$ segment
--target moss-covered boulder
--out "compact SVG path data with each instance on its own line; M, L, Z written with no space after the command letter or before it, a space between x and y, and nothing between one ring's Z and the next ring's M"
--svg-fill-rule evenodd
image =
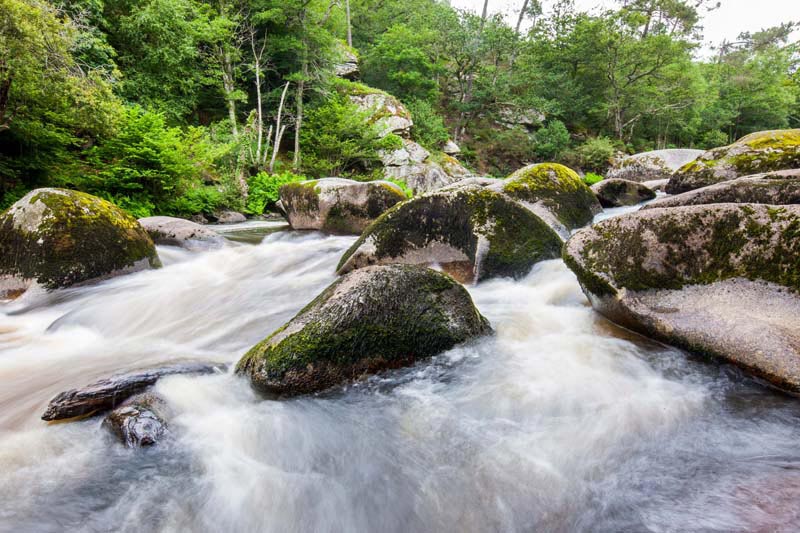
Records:
M800 309L800 206L774 206L755 204L716 204L644 210L606 220L576 233L564 246L564 260L574 272L595 309L618 324L668 343L699 353L718 357L740 366L783 389L800 393L800 330L797 326Z
M653 181L665 179L669 179L677 169L702 155L703 150L685 149L665 149L640 153L628 156L618 161L608 170L606 177L610 179L624 179L637 182Z
M156 244L180 247L191 250L204 250L223 247L225 243L225 238L210 229L192 221L179 218L163 216L152 216L137 220Z
M295 229L318 230L336 234L349 234L358 235L374 220L392 206L407 199L405 193L395 184L385 181L360 182L341 178L327 178L323 179L286 184L279 190L281 206L290 225Z
M405 107L395 96L375 88L360 83L341 80L336 85L338 91L345 96L363 112L368 115L368 122L375 125L380 135L385 136L393 133L402 137L408 137L413 123L410 112Z
M558 257L561 245L560 237L540 218L517 202L504 195L475 183L433 192L415 198L392 208L370 225L341 259L338 268L340 274L370 265L395 263L437 265L461 281L472 282L500 276L517 277L525 275L536 262Z
M492 332L488 322L475 308L468 292L450 277L424 267L408 265L388 265L365 268L351 273L337 280L286 324L250 350L238 363L237 372L248 376L257 389L273 394L290 395L314 392L382 370L406 366L422 358L435 355L465 341Z
M515 172L498 185L493 188L521 202L551 225L562 237L567 238L571 230L588 224L603 209L590 189L581 179L576 172L562 165L554 163L542 163L527 166Z
M704 153L696 159L680 168L671 178L666 188L668 194L676 194L749 175L779 170L800 168L800 128L790 130L775 130L754 133L741 138L731 145L713 149Z
M777 205L800 204L800 169L779 171L743 177L660 199L645 206L646 209L722 203L756 203Z
M641 183L631 181L622 179L605 179L592 186L591 189L603 207L617 207L635 205L644 201L655 199L656 194L653 190Z
M62 189L47 188L33 190L0 215L0 295L19 294L35 282L47 289L54 289L148 268L161 266L153 242L137 220L107 201L84 193Z

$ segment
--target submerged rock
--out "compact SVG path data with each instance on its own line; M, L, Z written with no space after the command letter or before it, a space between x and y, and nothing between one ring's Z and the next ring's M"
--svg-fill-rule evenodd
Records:
M138 219L141 225L156 244L182 247L191 250L203 250L211 248L219 248L225 245L225 239L217 233L194 222L185 219L163 216L156 216Z
M781 170L800 168L800 128L790 130L776 130L759 132L747 135L730 145L710 150L704 153L696 159L677 170L666 187L666 192L676 194L744 176Z
M407 199L405 193L395 184L385 181L360 182L342 178L326 178L324 179L286 184L280 188L280 203L288 221L293 229L308 229L319 230L337 234L348 234L359 235L374 220L389 208Z
M595 309L616 323L657 339L698 353L716 356L741 367L785 390L800 393L800 331L798 327L800 303L800 206L775 206L752 204L718 204L645 210L606 220L576 233L564 247L564 260L574 272Z
M778 205L800 204L800 170L783 170L770 173L748 176L707 186L680 194L660 199L644 207L646 208L656 208L723 203L754 203Z
M168 408L166 402L160 397L152 393L143 393L130 398L108 414L102 423L127 447L140 447L153 445L160 441L167 432L167 414Z
M644 201L654 199L656 195L655 191L640 183L622 179L605 179L592 186L591 189L597 197L602 207L617 207L635 205Z
M207 374L216 372L224 369L224 365L219 365L200 363L183 363L140 371L116 375L98 381L79 389L74 389L60 393L52 399L42 416L42 420L51 421L78 417L115 408L130 397L143 391L157 382L160 378L171 375L186 374Z
M46 188L31 191L0 215L0 298L5 292L18 293L37 283L47 289L54 289L160 266L153 242L136 220L125 212L109 202L88 194L64 189Z
M663 149L635 154L624 158L609 169L606 175L607 179L623 179L636 182L642 182L669 179L676 170L703 154L703 150L687 149Z
M340 275L369 265L389 263L439 265L458 279L465 282L479 281L498 276L520 277L526 274L536 262L558 257L561 246L561 239L544 221L520 204L504 195L484 188L482 179L475 179L409 200L388 211L367 228L356 243L343 255L338 267Z
M293 395L314 392L382 370L410 365L417 360L435 355L465 341L492 332L489 323L475 308L468 292L450 277L424 267L407 265L370 266L344 276L332 284L290 321L248 352L238 363L237 372L248 376L256 389L272 394Z

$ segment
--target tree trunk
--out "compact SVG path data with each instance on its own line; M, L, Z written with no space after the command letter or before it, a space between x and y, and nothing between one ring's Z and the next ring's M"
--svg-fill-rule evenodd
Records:
M223 86L228 111L229 119L231 123L232 132L234 137L238 137L238 128L236 114L236 103L234 98L235 86L233 75L233 67L230 52L225 50L221 46L218 52L222 66Z
M278 114L276 119L275 136L274 145L268 169L270 174L273 172L275 161L278 153L285 128L281 123L285 99L290 83L291 82L287 82L282 92L278 110Z
M352 38L351 18L350 11L350 0L345 0L346 17L347 31L347 40L348 46L353 47Z
M458 143L465 129L466 111L462 110L459 116L459 120L454 132L454 142ZM462 103L467 104L471 101L472 95L474 73L470 72L468 76L466 91ZM483 31L488 12L488 6L489 0L484 0L483 8L479 28L478 38L482 39L483 35Z
M303 66L302 77L297 85L296 96L296 109L295 132L293 167L294 170L299 170L301 159L300 136L303 118L303 101L305 85L305 82L308 75L308 62L306 58L303 62Z

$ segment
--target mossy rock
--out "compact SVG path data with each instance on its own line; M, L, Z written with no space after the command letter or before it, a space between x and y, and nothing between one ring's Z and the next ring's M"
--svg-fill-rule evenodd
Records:
M651 200L656 197L656 193L644 184L622 179L606 179L590 187L593 193L594 193L603 207L618 207L635 205L644 201Z
M735 364L785 390L800 392L800 331L797 327L800 313L800 205L780 206L728 203L643 210L604 221L576 233L565 245L563 255L596 310L618 324L651 337L700 354L712 356Z
M730 145L713 149L704 153L695 160L681 167L672 177L666 188L666 193L677 194L745 176L779 170L800 168L800 128L789 130L775 130L753 133L743 137Z
M515 172L504 180L501 191L511 197L524 203L548 222L564 237L569 236L569 231L587 225L602 209L596 197L575 171L556 163L542 163L527 166Z
M476 310L468 292L449 276L423 267L410 265L387 265L364 268L342 277L325 290L286 324L250 350L237 364L237 373L247 375L255 388L270 394L293 395L319 391L378 371L410 365L420 359L435 355L471 339L492 332L488 321Z
M137 220L109 202L88 194L69 190L48 188L33 190L0 215L0 295L22 292L35 282L47 289L55 289L143 269L159 267L160 263L153 242Z
M610 168L605 177L609 179L623 179L636 182L656 181L670 178L677 169L702 155L703 150L683 149L664 149L640 153L625 157Z
M279 191L281 204L285 215L293 229L318 230L335 234L348 234L359 235L370 223L395 204L406 200L406 195L397 185L386 181L361 182L337 178L324 179L286 184Z
M778 205L800 204L800 169L779 171L740 178L716 184L660 199L647 205L645 209L724 203L754 203Z
M558 257L561 245L560 237L539 217L515 201L502 194L486 189L478 183L457 188L447 188L415 198L392 208L370 225L341 259L338 268L340 274L370 265L394 263L439 265L462 282L480 281L494 277L521 277L528 273L534 264L540 261Z

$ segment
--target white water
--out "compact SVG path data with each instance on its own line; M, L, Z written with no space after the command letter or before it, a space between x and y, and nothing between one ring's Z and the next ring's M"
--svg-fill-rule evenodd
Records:
M176 360L235 362L250 346L281 325L334 279L334 264L353 239L279 231L261 243L196 254L160 247L164 268L58 294L0 305L0 531L455 531L795 531L800 525L800 423L799 402L759 386L728 367L706 363L615 328L592 311L572 275L559 260L539 264L524 281L494 280L470 289L477 306L496 328L497 335L456 349L429 361L318 396L282 401L264 401L233 374L166 378L156 386L175 412L169 440L149 449L126 450L100 427L101 419L47 425L38 418L51 396L110 374Z

